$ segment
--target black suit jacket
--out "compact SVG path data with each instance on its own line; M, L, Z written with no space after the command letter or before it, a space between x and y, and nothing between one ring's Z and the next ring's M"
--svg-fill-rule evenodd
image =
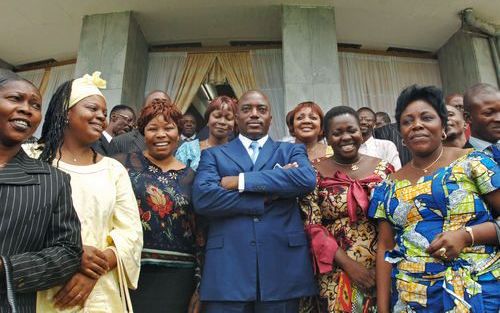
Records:
M46 289L65 282L79 269L82 250L80 223L78 217L73 207L71 195L70 177L46 163L26 156L25 151L21 150L0 172L0 255L6 258L7 262L4 266L11 272L10 283L15 293L18 312L35 312L36 296L36 291ZM8 312L7 298L5 293L7 277L1 274L0 283L0 312Z
M102 134L98 141L95 142L92 146L93 149L100 154L105 156L109 156L110 149L110 145L111 143L107 141L106 137L103 135Z
M403 143L403 141L398 129L397 123L392 123L379 128L374 129L374 137L378 139L382 139L392 141L396 146L398 151L402 166L409 162L412 158L411 153L408 149Z
M468 140L467 140L464 146L463 145L463 149L474 148L470 143Z
M145 142L144 137L136 128L130 132L114 137L112 141L110 142L108 151L108 155L113 155L117 154L134 152L146 150L146 146Z

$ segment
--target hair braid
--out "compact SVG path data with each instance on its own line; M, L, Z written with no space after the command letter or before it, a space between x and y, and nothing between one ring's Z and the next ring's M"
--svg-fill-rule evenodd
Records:
M64 136L64 130L67 124L68 105L71 93L72 84L73 80L70 80L59 86L51 99L45 116L41 138L39 142L44 144L44 147L40 157L41 160L51 163L57 154L61 152L60 150L63 144Z

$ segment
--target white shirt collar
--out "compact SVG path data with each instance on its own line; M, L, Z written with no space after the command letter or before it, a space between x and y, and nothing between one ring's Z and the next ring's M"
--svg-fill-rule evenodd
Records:
M480 139L476 137L471 136L469 139L469 143L476 149L482 151L483 151L493 144L487 141ZM497 145L500 142L500 141L497 141Z
M373 136L369 136L371 137L364 142L362 143L368 146L369 145L375 142L375 138Z
M106 139L108 142L108 143L111 142L112 138L113 138L108 132L104 130L102 133L102 134Z
M191 135L193 136L187 137L185 135L181 134L181 140L188 141L192 141L196 139L196 135L198 134L194 133L196 134Z
M243 134L239 134L238 138L242 143L244 147L248 150L250 147L250 145L254 140L251 139L242 135ZM269 137L269 135L265 135L265 136L257 140L259 147L263 147Z

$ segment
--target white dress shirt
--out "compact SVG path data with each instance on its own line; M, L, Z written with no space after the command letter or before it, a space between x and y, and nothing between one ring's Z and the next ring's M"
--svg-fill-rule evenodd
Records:
M181 140L188 142L192 141L196 139L197 139L197 135L196 133L192 135L193 136L188 137L182 134L181 133L180 139L181 137Z
M255 140L250 139L246 137L241 134L240 133L238 137L241 142L247 151L247 152L251 159L251 157L254 152L253 151L250 147L251 143ZM238 190L243 193L245 184L244 181L244 173L240 173L238 177ZM259 145L259 149L263 149L262 148L267 141L269 137L270 136L266 135L257 141Z
M487 149L493 144L489 142L478 138L476 137L471 136L468 141L474 148L475 149L484 152L489 155L493 154L492 153L490 149ZM496 145L500 144L500 141L497 141Z
M377 139L372 136L361 145L358 152L369 156L376 157L391 163L396 171L401 168L401 163L398 151L394 143L388 140Z
M106 139L108 142L108 143L111 142L112 138L113 138L108 132L104 130L102 133L102 134Z

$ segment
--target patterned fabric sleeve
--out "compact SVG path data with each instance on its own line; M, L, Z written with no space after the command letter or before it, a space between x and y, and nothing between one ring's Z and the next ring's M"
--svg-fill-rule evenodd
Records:
M322 212L319 204L318 187L316 186L315 190L301 199L300 203L300 207L304 217L305 223L305 230L309 237L313 261L314 271L321 274L331 272L333 269L333 263L335 255L338 249L338 245L335 239L325 226L322 225Z
M471 178L475 183L476 187L478 188L479 194L484 195L496 190L500 187L500 168L497 163L489 156L479 151L475 151L470 153L467 159L468 159L470 166L470 172Z
M387 219L386 210L386 202L387 194L389 191L389 186L387 182L383 181L374 189L370 204L368 211L368 217L376 219Z

